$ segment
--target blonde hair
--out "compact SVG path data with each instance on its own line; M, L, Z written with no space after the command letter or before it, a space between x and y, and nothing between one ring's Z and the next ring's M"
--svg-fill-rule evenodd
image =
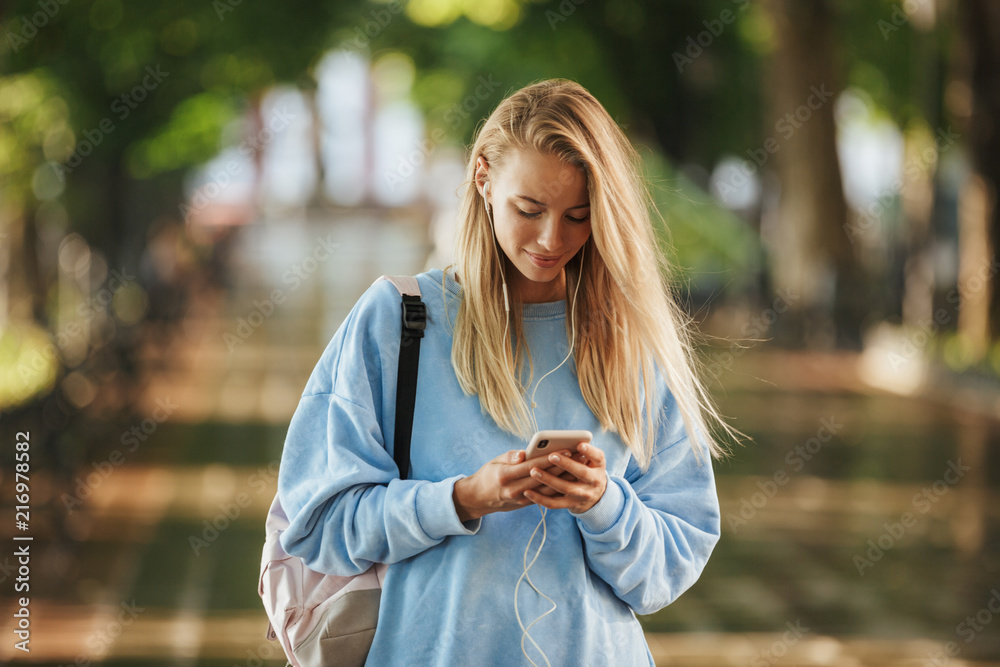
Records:
M456 242L456 266L463 294L456 317L451 359L459 384L467 395L478 394L482 408L504 431L530 438L531 419L523 396L534 372L528 350L529 378L526 386L510 370L521 367L525 358L520 304L512 293L510 315L516 350L504 336L506 317L501 286L501 260L506 276L517 270L497 248L480 192L474 185L477 159L482 155L491 169L500 170L513 152L527 149L553 155L584 170L590 199L591 234L585 245L585 267L579 252L566 266L567 292L582 280L574 312L570 314L577 327L574 360L583 397L604 428L618 434L644 471L656 452L655 434L661 411L656 404L655 369L659 368L677 403L696 455L704 448L716 459L726 453L707 427L706 416L732 435L736 432L720 416L698 376L688 328L690 321L675 301L667 282L668 263L657 245L650 218L652 200L641 175L640 156L601 104L583 86L565 79L549 79L524 87L502 101L478 131L469 158L466 190L462 200ZM645 420L640 407L640 389L645 395Z

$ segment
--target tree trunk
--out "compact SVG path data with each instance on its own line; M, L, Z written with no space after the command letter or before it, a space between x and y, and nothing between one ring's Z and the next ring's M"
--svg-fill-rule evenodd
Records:
M4 246L5 259L0 266L0 281L4 281L5 297L0 305L4 311L0 316L0 326L9 321L25 320L32 321L42 326L46 326L45 301L46 287L43 283L39 265L37 246L37 232L35 228L35 211L27 206L17 212L17 214L0 236L0 241Z
M764 151L773 156L780 182L780 199L775 219L765 226L765 239L770 255L772 283L776 293L790 302L790 308L776 320L775 339L784 345L818 347L859 347L865 292L845 226L848 217L837 152L834 106L840 85L834 51L833 16L828 0L764 0L763 5L773 24L776 44L766 69L772 124L765 128Z
M1000 4L993 0L965 0L959 5L961 30L966 39L957 41L965 47L959 58L958 79L968 82L972 93L972 105L966 144L970 148L974 175L963 190L960 205L960 234L966 234L960 259L960 279L966 282L963 291L967 293L985 278L987 291L977 290L970 302L963 299L958 328L969 337L978 358L985 354L992 332L1000 331L1000 290L997 283L1000 278L995 251L1000 232L1000 216L996 205L998 184L1000 180L1000 49Z

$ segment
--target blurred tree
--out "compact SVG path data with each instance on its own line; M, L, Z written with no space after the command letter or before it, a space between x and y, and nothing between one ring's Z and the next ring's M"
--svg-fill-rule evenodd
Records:
M779 340L787 344L807 343L858 347L860 343L860 314L864 306L864 292L850 243L843 231L848 217L837 153L833 106L843 86L837 53L834 14L827 0L804 3L793 0L766 0L762 3L773 25L775 47L768 60L767 84L778 136L765 138L764 151L774 153L782 191L773 234L771 269L775 289L798 297L778 323Z
M630 0L589 0L585 2L526 2L516 23L499 26L484 25L463 15L461 2L439 2L455 9L417 26L408 26L370 41L376 58L382 43L411 53L417 66L417 98L427 114L429 129L442 128L468 145L478 124L506 94L542 78L561 77L578 81L592 92L639 147L650 166L651 185L669 228L671 246L682 275L709 300L728 292L744 298L760 270L759 243L750 226L708 195L708 170L726 154L741 153L758 139L759 101L756 27L744 30L739 22L750 2L742 0L677 0L663 4ZM661 165L660 155L665 155L670 166Z
M359 3L320 3L298 0L286 6L282 21L273 21L272 8L231 0L136 4L113 0L61 3L24 0L4 4L0 24L0 228L8 254L6 303L1 304L15 319L31 319L55 332L50 313L58 273L54 258L42 253L41 241L79 232L111 268L135 274L149 224L160 215L177 218L184 171L216 155L224 129L263 89L281 79L306 83L309 64L328 46L329 25L344 20Z
M1000 237L1000 210L997 205L997 193L1000 182L1000 37L1000 4L987 0L963 0L959 3L960 29L967 39L962 42L952 95L971 97L971 108L959 117L967 124L973 173L960 194L960 294L963 300L958 327L969 345L972 358L978 361L986 354L991 339L1000 329L1000 264L996 257L997 242Z
M137 4L103 0L59 4L54 16L38 18L38 0L18 0L3 5L0 74L8 91L18 80L47 82L42 107L50 117L35 134L0 129L0 141L18 159L0 160L7 239L25 250L11 253L11 276L34 301L28 310L41 319L52 278L46 265L33 266L38 226L79 232L117 267L135 266L150 222L163 212L176 216L184 170L215 155L225 128L272 83L288 80L309 89L311 67L329 47L357 48L375 57L392 50L408 53L419 69L414 94L428 115L428 130L439 128L467 143L477 123L508 93L529 82L553 76L571 77L587 86L637 142L657 147L690 178L683 187L707 189L708 174L725 155L749 156L784 127L790 136L760 174L777 169L783 192L777 237L782 251L770 258L775 286L799 290L807 316L783 318L788 342L804 340L804 321L837 323L837 344L857 345L862 311L887 281L860 273L841 228L847 219L835 149L832 98L846 83L861 87L904 129L916 118L933 129L941 122L941 67L926 68L943 60L940 31L920 42L897 1L679 0L498 1L418 0L402 3L353 0L296 0L284 6L277 22L272 7L232 0ZM997 111L990 95L996 70L995 8L984 0L964 0L975 65L970 80L982 110L975 123L982 135ZM697 218L703 208L716 205L706 196L705 207L691 207L690 229L722 219L714 213ZM917 231L910 250L926 264L930 254L926 233ZM978 151L981 164L994 164L996 152L987 141ZM19 89L0 100L0 113L26 96ZM745 243L743 234L715 235L716 242ZM984 182L993 188L997 169L982 166ZM813 85L821 91L817 110L808 107ZM923 212L910 217L925 220L931 205L924 197ZM811 119L806 123L794 118L804 105ZM877 27L888 18L891 35ZM719 257L742 254L733 246Z

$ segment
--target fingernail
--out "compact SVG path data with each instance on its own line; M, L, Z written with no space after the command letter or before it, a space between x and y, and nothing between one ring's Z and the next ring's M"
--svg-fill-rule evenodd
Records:
M553 462L558 463L560 459L558 455L554 454L549 457L549 460Z
M531 475L537 478L541 478L541 472L538 468L533 468L531 472Z
M581 443L580 449L581 451L585 451L588 449L588 445L584 443L582 445Z

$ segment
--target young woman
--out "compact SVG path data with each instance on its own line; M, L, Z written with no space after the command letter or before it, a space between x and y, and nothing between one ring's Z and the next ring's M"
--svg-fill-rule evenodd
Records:
M697 580L720 535L720 516L711 462L721 451L707 427L708 420L727 431L697 377L683 315L671 296L650 220L651 203L640 175L636 152L599 102L578 83L550 79L519 90L501 103L482 127L472 149L457 241L457 265L417 275L428 313L421 348L409 478L402 481L392 458L400 323L400 297L390 282L377 282L363 294L325 350L303 393L287 434L279 475L279 498L291 521L281 545L315 570L342 575L360 574L374 563L389 564L369 665L653 665L636 614L650 614L671 603ZM538 429L590 429L594 442L544 459L525 460L526 441Z

